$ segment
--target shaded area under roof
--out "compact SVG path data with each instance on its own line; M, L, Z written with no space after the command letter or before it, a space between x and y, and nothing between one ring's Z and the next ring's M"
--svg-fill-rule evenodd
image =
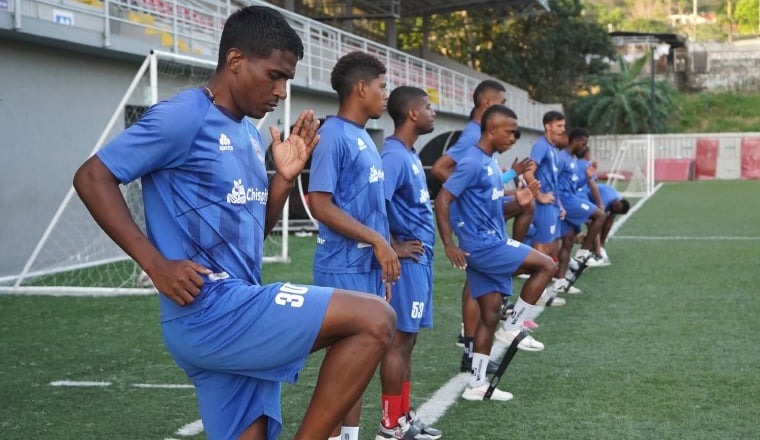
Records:
M669 45L673 48L677 48L685 46L687 37L673 33L657 33L626 31L616 31L608 33L615 42L615 39L621 39L626 42L633 43L645 43L650 41L653 39L660 43L664 43Z
M400 0L400 12L402 17L413 17L434 14L447 13L464 10L470 11L491 8L505 8L520 12L534 11L539 10L542 12L549 11L548 0Z

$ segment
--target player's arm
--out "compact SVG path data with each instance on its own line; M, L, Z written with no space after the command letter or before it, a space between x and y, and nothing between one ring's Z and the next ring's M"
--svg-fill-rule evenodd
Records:
M317 191L309 193L309 205L314 218L336 232L344 236L372 246L375 254L382 267L383 279L386 283L394 283L399 278L400 266L397 255L390 245L383 236L371 228L363 224L342 210L335 204L331 193Z
M93 156L80 167L74 177L74 186L79 196L98 224L108 236L143 268L159 291L180 305L192 303L204 282L198 274L207 274L212 271L190 260L176 261L166 259L142 232L132 218L127 205L121 193L118 180L97 156Z
M456 199L454 195L445 188L441 188L434 202L436 219L439 233L444 247L444 251L454 267L461 269L465 269L467 265L466 258L468 254L454 244L453 235L453 230L449 216L451 203Z
M295 180L301 172L320 138L317 132L319 121L314 119L313 110L305 110L299 116L288 139L280 142L280 133L278 129L270 126L270 133L273 139L272 150L276 172L270 183L264 231L265 235L269 234L278 221L287 198L295 184Z
M592 180L588 180L588 185L596 203L598 207L604 211L605 210L598 187L596 181Z
M445 182L453 172L456 165L456 162L447 154L442 154L436 161L433 165L431 169L431 173L441 182Z

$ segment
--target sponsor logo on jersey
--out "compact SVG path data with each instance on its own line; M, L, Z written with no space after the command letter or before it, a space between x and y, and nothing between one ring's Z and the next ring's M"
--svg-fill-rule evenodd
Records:
M318 236L317 239L317 244L320 245L324 245L326 242L326 240L320 236Z
M227 202L231 204L244 204L250 201L257 202L263 205L266 205L268 198L268 190L258 190L258 188L248 188L246 189L241 180L243 179L233 180L233 189L227 196Z
M366 143L360 138L358 138L357 141L359 151L365 150L367 147Z
M495 173L490 165L486 167L488 176L491 176Z
M357 248L360 249L364 248L371 247L371 245L367 243L362 242L358 242L360 243L357 243Z
M234 151L234 148L229 137L226 134L222 133L219 137L219 150L222 151Z
M369 183L376 183L380 181L384 180L384 172L382 168L378 169L373 164L370 169L369 178Z
M419 204L423 204L427 203L430 199L429 193L427 189L423 188L421 190L420 188L420 193Z
M498 200L499 198L503 196L503 190L500 188L494 187L493 189L492 187L492 192L491 199L494 200Z

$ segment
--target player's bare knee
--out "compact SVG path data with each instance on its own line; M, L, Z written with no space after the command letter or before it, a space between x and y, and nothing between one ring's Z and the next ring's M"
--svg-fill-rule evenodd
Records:
M391 345L396 328L396 315L394 310L384 301L374 301L368 314L371 318L366 321L367 331L379 344L387 348Z

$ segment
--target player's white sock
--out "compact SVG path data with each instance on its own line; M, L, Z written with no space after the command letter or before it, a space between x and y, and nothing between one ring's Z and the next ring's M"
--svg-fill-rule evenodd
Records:
M354 427L348 426L342 426L341 429L340 440L359 440L359 426Z
M329 437L328 440L341 440L340 434L339 436L333 437Z
M519 297L516 303L512 314L504 324L504 329L508 331L520 331L522 327L522 323L531 316L537 315L536 307L528 303L520 297Z
M524 321L530 320L531 321L535 321L541 314L544 310L544 306L535 305L530 308L526 310L525 315Z
M489 354L474 353L472 363L473 372L468 381L469 386L473 388L480 386L487 382L486 373L487 375L487 368L489 360Z
M604 259L608 259L608 256L606 251L605 248L601 247L600 250L600 254Z

